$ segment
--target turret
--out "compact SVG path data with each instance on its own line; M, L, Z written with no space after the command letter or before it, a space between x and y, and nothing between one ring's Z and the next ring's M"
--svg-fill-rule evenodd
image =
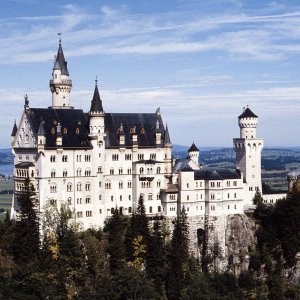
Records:
M44 122L42 119L41 122L39 126L38 133L38 152L39 152L43 151L46 143L46 134L45 129Z
M62 137L61 126L59 122L57 125L57 131L56 142L56 146L62 146Z
M90 136L95 138L100 134L104 135L104 116L105 116L102 104L102 102L98 88L98 82L96 78L95 83L95 87L92 102L91 100L91 105L89 113L90 121Z
M72 86L72 82L69 78L69 74L67 66L67 62L65 60L63 51L61 43L61 39L59 39L59 46L57 54L55 57L54 65L52 74L52 78L50 81L50 87L52 94L52 108L69 108L67 109L74 108L70 104L70 94Z
M247 106L246 110L244 107L243 113L238 117L238 121L240 129L240 138L252 139L256 139L256 129L258 122L258 117L250 110L248 106Z
M172 144L170 138L167 123L166 126L164 133L164 143L165 147L172 147Z
M120 146L123 145L125 145L125 135L123 127L123 126L122 122L119 129L119 142Z
M158 118L156 122L155 135L156 145L161 145L162 132L160 128L160 124Z
M188 152L189 158L193 161L198 165L199 165L199 150L194 143L193 141L193 143L189 149Z
M251 111L249 107L243 109L243 113L238 117L238 122L240 129L240 137L233 139L234 147L236 154L236 166L240 171L243 175L244 181L246 184L246 190L244 194L244 203L245 207L252 205L252 200L257 190L258 191L262 192L261 173L261 152L263 148L263 139L257 137L256 130L258 122L258 116Z

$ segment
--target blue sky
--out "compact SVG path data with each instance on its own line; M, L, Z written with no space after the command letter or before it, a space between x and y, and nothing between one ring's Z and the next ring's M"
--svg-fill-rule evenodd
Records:
M232 137L238 137L237 117L247 104L259 117L258 135L265 138L265 146L300 146L300 1L212 0L159 0L103 1L99 0L75 1L1 0L0 5L0 95L0 148L9 148L10 136L14 120L19 121L23 109L24 95L28 94L31 107L47 107L51 105L51 95L49 81L58 44L57 32L62 32L63 47L73 85L71 103L77 108L89 109L96 75L99 80L100 92L105 112L153 112L160 107L164 122L168 124L173 144L189 145L194 141L199 147L206 146L232 146Z

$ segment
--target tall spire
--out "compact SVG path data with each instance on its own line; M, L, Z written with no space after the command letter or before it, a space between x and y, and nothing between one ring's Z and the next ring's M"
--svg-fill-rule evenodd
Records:
M13 128L11 135L13 137L15 137L16 133L17 133L17 129L16 120L15 120Z
M171 145L171 141L170 138L167 123L166 126L164 134L164 144L167 145Z
M74 108L70 104L70 94L72 86L72 80L69 79L69 74L62 47L61 37L61 33L58 33L59 39L59 44L57 54L55 57L52 75L52 79L50 81L50 87L52 94L52 108L68 108L66 109Z
M62 46L61 37L62 33L60 32L58 33L59 37L59 46L54 66L55 67L59 66L61 70L61 75L64 75L69 76L69 73L67 67L67 62L65 60L63 51Z
M103 112L102 99L101 101L100 94L98 88L98 81L96 76L95 83L95 88L93 98L91 102L91 105L90 112Z

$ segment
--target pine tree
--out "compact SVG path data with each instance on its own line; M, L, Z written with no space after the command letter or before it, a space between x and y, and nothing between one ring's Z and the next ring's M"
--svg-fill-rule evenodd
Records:
M15 229L13 245L13 250L16 261L30 261L37 258L39 251L40 242L39 233L39 217L37 203L37 199L36 195L35 190L28 177L25 181L25 187L24 191L17 194L17 200L20 208L18 217L15 225Z
M123 266L125 259L124 237L126 225L124 219L121 215L118 209L116 207L113 214L106 224L104 231L108 232L108 248L110 268L111 272L114 273Z
M183 289L186 287L189 274L189 258L188 245L189 241L188 236L188 229L187 216L184 209L183 209L179 217L175 221L172 239L171 240L169 258L169 269L167 283L167 291L168 299L180 299Z

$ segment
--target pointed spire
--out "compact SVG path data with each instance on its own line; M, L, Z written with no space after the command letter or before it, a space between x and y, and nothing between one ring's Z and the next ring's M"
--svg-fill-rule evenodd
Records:
M17 129L16 120L15 120L13 128L11 135L13 137L16 135L17 131Z
M170 138L167 123L166 126L164 134L164 143L167 144L171 144L171 142Z
M58 33L59 37L59 46L54 66L54 70L56 68L60 68L61 70L61 74L64 75L69 76L69 73L67 67L67 62L65 60L63 51L62 47L61 38L61 34L63 33Z
M189 149L188 152L199 152L199 150L196 146L194 142L193 143Z
M98 88L98 81L96 76L95 84L95 88L93 98L91 102L91 105L90 112L103 112L102 102L100 96L100 94Z

